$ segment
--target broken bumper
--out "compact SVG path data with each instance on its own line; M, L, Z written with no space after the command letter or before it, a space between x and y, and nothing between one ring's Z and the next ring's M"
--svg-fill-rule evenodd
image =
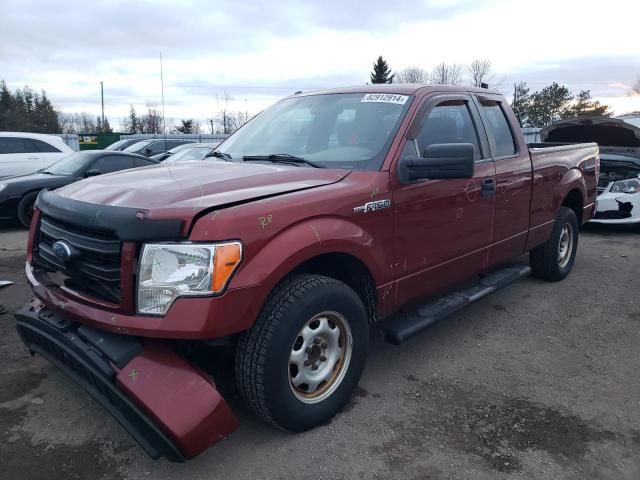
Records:
M607 192L598 196L597 209L593 219L591 221L595 223L620 224L629 224L640 223L640 193L632 194L624 194Z
M166 342L145 340L135 337L113 334L78 324L51 312L39 301L35 299L15 314L17 331L30 352L39 354L64 372L81 386L121 424L152 458L164 457L179 462L194 457L237 428L237 420L214 386L200 371L174 352Z

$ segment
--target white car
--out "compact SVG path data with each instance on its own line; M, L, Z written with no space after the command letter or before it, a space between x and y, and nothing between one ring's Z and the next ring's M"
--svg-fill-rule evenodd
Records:
M22 132L0 132L0 179L11 176L33 173L50 165L74 151L59 137L54 135L39 134Z
M635 224L640 226L640 128L625 118L587 117L559 121L540 131L541 140L547 142L598 142L600 153L600 174L598 184L597 206L595 214L591 222L605 224Z

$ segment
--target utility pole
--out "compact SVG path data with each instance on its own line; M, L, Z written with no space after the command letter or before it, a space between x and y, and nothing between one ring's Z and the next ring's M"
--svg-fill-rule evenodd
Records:
M101 98L102 114L102 118L101 116L102 122L102 129L104 129L105 122L104 109L104 96L103 85L103 81L100 81L101 89Z
M163 133L165 137L165 141L166 139L166 130L165 113L164 90L163 73L163 69L162 54L160 51L160 71L161 87L162 109L162 113ZM165 148L166 146L166 140L165 142Z

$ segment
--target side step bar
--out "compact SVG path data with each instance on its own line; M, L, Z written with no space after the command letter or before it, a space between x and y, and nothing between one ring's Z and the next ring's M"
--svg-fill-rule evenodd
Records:
M530 266L516 265L495 270L481 277L477 284L465 290L451 293L421 306L414 311L392 321L384 330L386 340L393 344L398 345L409 338L419 333L431 325L458 311L472 303L520 279L528 276L531 272Z

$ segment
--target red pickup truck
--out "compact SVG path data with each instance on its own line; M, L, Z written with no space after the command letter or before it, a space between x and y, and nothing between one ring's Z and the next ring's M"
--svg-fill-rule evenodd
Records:
M366 360L370 328L382 328L391 342L399 343L445 316L528 273L550 281L562 280L571 270L576 253L579 228L594 212L599 164L597 145L527 146L510 107L502 96L483 89L391 84L358 87L292 95L264 111L219 146L212 161L151 167L96 177L39 195L29 235L26 272L36 298L16 313L18 333L31 352L42 355L78 382L123 425L150 455L178 461L191 458L236 428L236 418L203 368L182 352L185 341L228 345L235 350L236 388L252 411L269 424L288 431L302 431L321 424L338 412L356 387ZM529 251L530 266L509 264L509 260Z

